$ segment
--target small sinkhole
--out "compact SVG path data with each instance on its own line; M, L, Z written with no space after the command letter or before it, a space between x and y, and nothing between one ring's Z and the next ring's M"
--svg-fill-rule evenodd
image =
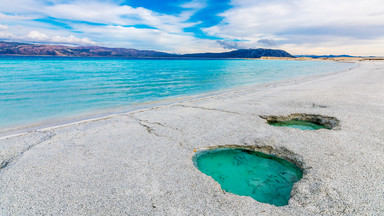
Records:
M288 161L275 156L247 149L239 148L215 148L217 149L204 150L197 152L193 158L194 165L203 173L211 177L220 184L223 190L238 195L251 197L256 200L263 203L268 203L277 206L282 206L287 205L293 185L302 178L303 172L299 167Z
M333 129L339 125L339 120L334 117L330 117L326 116L309 114L290 114L292 115L284 116L260 116L261 118L266 119L268 124L273 126L284 127L288 127L295 128L303 130L311 130L326 129L330 130Z

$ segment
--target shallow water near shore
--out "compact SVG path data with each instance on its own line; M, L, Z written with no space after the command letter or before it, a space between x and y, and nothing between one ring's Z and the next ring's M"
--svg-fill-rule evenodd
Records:
M195 155L194 160L195 166L203 173L210 176L220 184L222 189L228 192L243 196L249 196L260 202L272 204L278 206L283 206L288 204L293 184L301 179L303 174L302 170L290 162L277 157L259 152L243 149L234 149L225 148L221 149L206 150Z
M144 59L100 58L17 57L2 57L0 59L0 129L36 123L59 118L67 118L101 110L113 109L148 102L201 94L245 85L256 84L302 76L340 71L353 67L355 64L345 63L307 61L225 60L178 60L156 59L152 60Z

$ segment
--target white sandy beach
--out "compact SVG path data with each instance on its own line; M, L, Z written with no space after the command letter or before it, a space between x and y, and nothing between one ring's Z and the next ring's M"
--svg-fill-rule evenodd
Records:
M178 103L50 128L34 131L15 136L0 138L0 215L320 215L384 215L384 62L372 62L361 62L358 68L343 72L268 84ZM304 176L293 188L289 205L280 207L258 202L251 198L224 192L218 183L195 168L192 161L194 150L223 145L255 146L266 152L289 159L304 168ZM293 113L317 114L335 117L340 120L340 126L333 130L306 131L290 128L274 127L267 124L259 115L287 115Z

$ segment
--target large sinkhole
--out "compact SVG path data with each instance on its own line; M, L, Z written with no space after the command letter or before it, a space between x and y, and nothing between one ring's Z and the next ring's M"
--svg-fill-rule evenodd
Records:
M338 126L339 124L339 120L334 117L322 116L323 115L301 114L290 114L292 115L284 116L259 116L262 118L266 119L268 124L273 126L282 127L288 127L295 128L303 130L311 130L326 129L330 130Z
M239 148L217 148L215 149L199 151L193 158L194 164L200 171L209 176L219 183L224 191L243 196L249 196L260 202L272 204L278 206L282 206L287 205L293 185L302 178L303 174L302 170L291 162L278 157L247 149Z

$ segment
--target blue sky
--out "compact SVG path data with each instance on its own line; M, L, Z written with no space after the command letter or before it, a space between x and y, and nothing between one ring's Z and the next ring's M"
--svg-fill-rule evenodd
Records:
M293 54L323 54L384 55L384 5L381 0L235 0L76 0L0 0L0 40L39 43L77 45L84 46L93 45L157 50L175 53L220 52L243 48L268 48L283 49Z

